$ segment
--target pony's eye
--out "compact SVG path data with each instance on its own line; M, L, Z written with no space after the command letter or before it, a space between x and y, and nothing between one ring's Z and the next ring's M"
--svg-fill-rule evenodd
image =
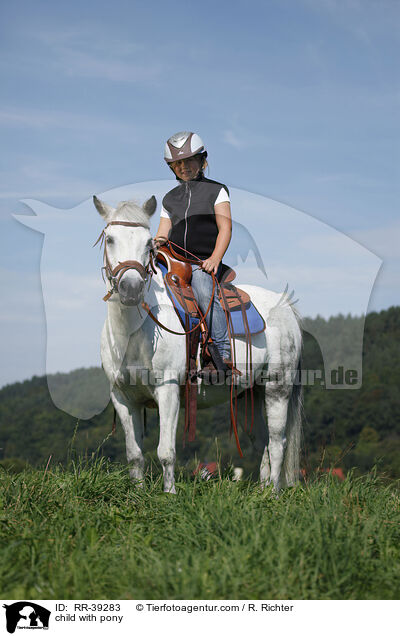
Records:
M114 243L114 239L110 236L107 236L106 238L106 242L109 246L110 245Z

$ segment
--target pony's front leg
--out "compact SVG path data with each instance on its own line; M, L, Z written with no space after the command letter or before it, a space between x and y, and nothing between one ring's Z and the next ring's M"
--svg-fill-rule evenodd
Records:
M157 450L158 456L163 469L164 491L169 493L176 494L174 472L176 453L176 433L178 421L180 401L179 384L172 383L157 387L156 392L159 409L160 423L160 433L159 444Z
M142 450L143 444L143 427L142 408L127 400L122 392L114 388L111 394L111 398L120 420L125 433L127 462L130 466L130 477L140 485L143 486L143 477L144 459Z

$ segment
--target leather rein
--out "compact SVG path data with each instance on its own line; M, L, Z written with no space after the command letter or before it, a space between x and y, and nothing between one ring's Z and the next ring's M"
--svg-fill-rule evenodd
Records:
M107 252L106 229L112 225L117 225L131 227L141 227L147 229L149 227L141 223L124 221L111 221L105 227L94 244L93 247L100 242L100 246L104 243L104 265L102 269L104 280L104 273L111 286L111 288L103 298L103 301L108 301L114 293L118 293L118 287L121 277L129 270L134 270L138 272L145 283L157 272L154 261L156 252L154 245L150 250L149 263L145 266L138 261L133 260L120 261L113 269L110 263ZM205 313L194 327L188 331L177 332L162 324L152 313L147 303L143 301L141 305L148 315L158 326L175 335L186 335L191 333L205 323L205 318L210 311L213 299L216 282L216 277L212 271L213 284L213 288L209 304ZM199 264L202 261L198 259Z

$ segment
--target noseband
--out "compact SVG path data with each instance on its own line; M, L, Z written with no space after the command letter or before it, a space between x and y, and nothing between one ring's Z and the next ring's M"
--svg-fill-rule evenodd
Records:
M109 300L113 293L118 293L118 287L121 277L129 270L134 270L138 272L145 283L147 282L149 276L156 272L153 260L154 254L154 249L151 247L149 261L146 267L136 260L119 261L118 265L112 268L108 258L106 241L105 238L105 231L109 225L118 225L132 227L142 227L148 229L146 225L134 222L116 221L111 221L105 227L94 245L95 246L100 240L100 245L104 244L104 259L105 265L102 269L111 286L111 290L103 298L104 301Z

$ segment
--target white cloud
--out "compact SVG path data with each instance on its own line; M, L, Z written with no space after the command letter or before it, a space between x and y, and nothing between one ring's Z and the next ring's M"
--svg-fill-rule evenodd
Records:
M96 192L100 187L99 182L69 175L71 167L61 162L41 160L39 162L33 158L25 157L19 166L17 170L8 170L0 172L0 182L3 186L0 191L0 199L17 199L29 197L36 198L67 197L76 200L86 199L90 193Z
M82 133L88 132L102 134L106 133L113 134L118 134L125 136L137 133L137 129L128 124L114 120L107 119L89 115L76 114L66 111L44 110L46 109L22 109L15 108L0 110L0 124L8 128L12 126L45 129L54 128Z
M136 40L132 34L129 40L124 37L112 37L109 30L104 28L98 24L90 22L90 24L68 25L53 24L44 29L40 29L25 31L25 36L33 39L48 47L55 49L62 49L67 48L72 50L78 48L88 49L97 53L105 53L111 51L114 56L127 56L148 49Z
M315 182L324 184L325 183L332 183L346 185L350 185L354 187L384 187L386 184L383 179L378 179L351 172L328 173L327 174L317 175L314 178Z
M67 75L84 77L97 78L114 82L125 82L129 83L142 82L153 83L157 78L161 76L165 69L161 64L154 63L140 64L129 61L102 59L85 52L73 51L65 51L59 60L55 62Z
M232 130L225 130L223 136L223 140L228 144L236 148L241 148L245 145Z
M377 2L373 0L302 0L303 5L316 13L324 14L338 27L352 34L356 40L365 45L372 46L373 42L372 38L378 33L380 33L387 37L391 32L397 35L398 13L398 4L390 0L381 0Z
M94 24L73 28L50 27L46 30L30 33L29 36L41 45L47 55L46 63L58 71L68 76L93 78L116 82L137 83L153 83L165 73L167 69L165 61L160 62L160 56L156 57L151 55L152 50L148 45L144 45L126 37L114 37L108 32Z
M0 278L2 290L6 288L5 301L2 305L1 319L14 330L16 326L39 324L43 321L43 314L36 311L31 311L32 307L38 304L38 296L41 292L40 283L38 273L22 272L15 271L1 266L0 271ZM2 340L3 347L6 343L6 338Z

